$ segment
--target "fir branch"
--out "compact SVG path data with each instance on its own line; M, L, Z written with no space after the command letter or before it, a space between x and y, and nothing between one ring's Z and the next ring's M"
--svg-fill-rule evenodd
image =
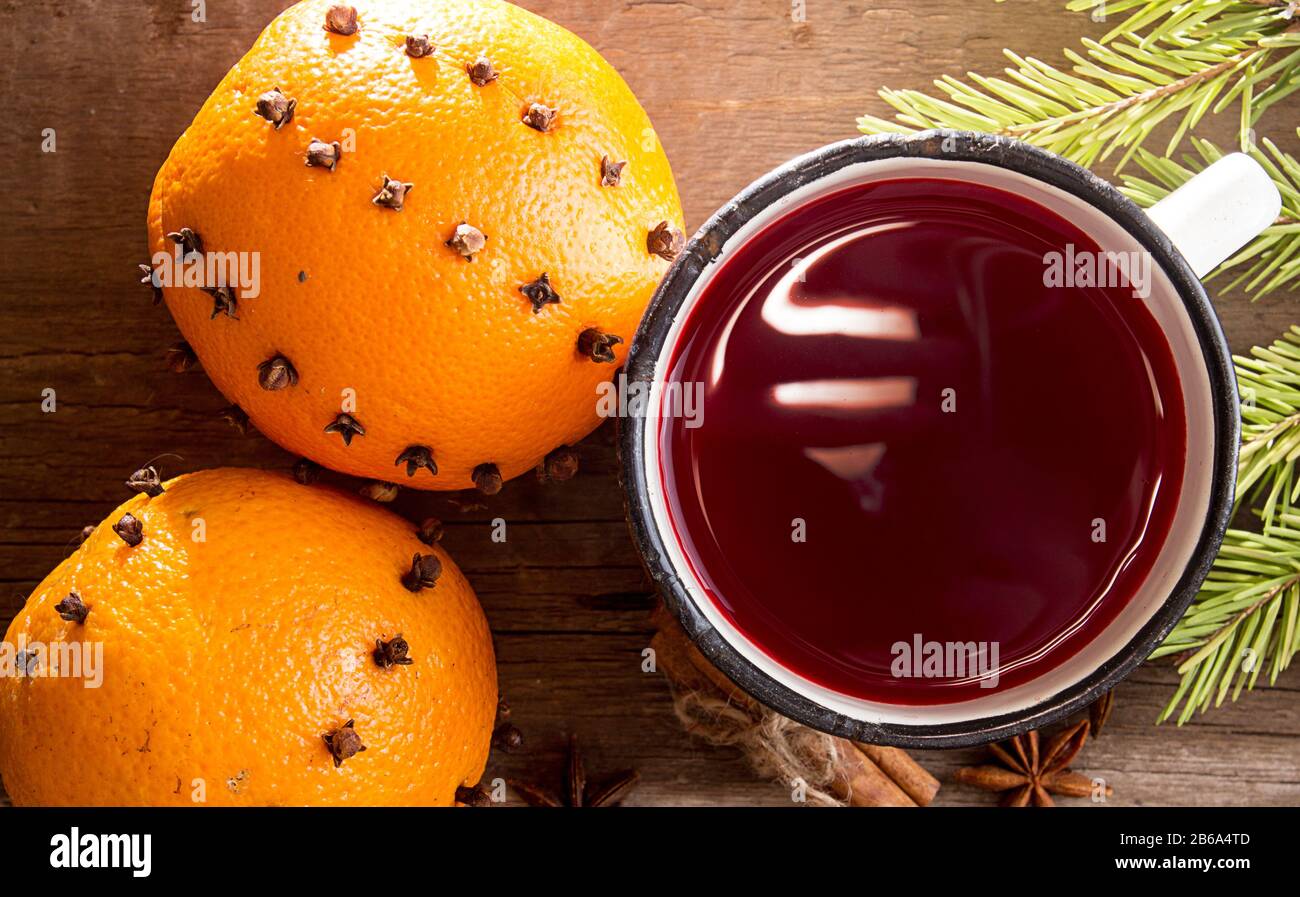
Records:
M1210 573L1188 611L1152 658L1177 654L1181 684L1158 720L1162 722L1176 713L1179 726L1197 712L1221 705L1230 692L1234 702L1244 690L1252 689L1265 669L1271 685L1300 650L1300 506L1300 480L1295 465L1300 456L1300 326L1296 326L1269 347L1255 347L1249 357L1234 358L1242 396L1243 438L1240 457L1236 510L1252 513L1259 525L1250 529L1230 529Z
M1181 165L1150 153L1144 146L1159 124L1177 121L1163 154L1170 157L1208 114L1239 106L1241 148L1263 164L1284 196L1284 210L1276 223L1215 272L1233 271L1227 289L1242 286L1255 297L1300 283L1300 165L1268 140L1258 149L1254 130L1262 115L1275 103L1300 88L1300 0L1070 0L1066 7L1102 19L1129 14L1099 41L1083 39L1084 53L1064 51L1072 66L1068 71L1004 50L1013 64L998 78L969 73L966 81L947 75L935 82L939 96L920 91L883 89L879 93L897 112L892 120L864 114L857 122L863 133L902 133L931 128L957 128L1016 137L1092 167L1120 152L1115 172L1134 159L1155 181L1124 175L1125 191L1142 205L1152 204L1223 152L1203 141L1193 141L1200 158Z
M1189 58L1163 48L1157 53L1139 51L1135 43L1126 40L1110 47L1085 39L1088 58L1067 50L1074 72L1092 80L1088 81L1066 74L1038 60L1006 52L1017 67L1005 69L1011 81L968 74L978 88L947 75L935 83L949 100L935 98L918 91L882 89L881 96L898 110L900 126L865 115L858 121L860 129L868 133L948 126L1020 138L1089 167L1107 161L1117 150L1125 150L1116 167L1121 169L1160 123L1177 112L1183 115L1169 148L1171 152L1187 131L1196 125L1227 87L1231 94L1242 82L1258 80L1258 63L1269 51L1225 43Z
M1282 209L1276 221L1245 248L1223 263L1207 280L1229 273L1235 275L1223 289L1229 290L1240 286L1257 298L1276 289L1293 289L1300 285L1300 160L1280 150L1271 140L1264 139L1261 147L1249 146L1246 150L1271 176L1282 197ZM1139 151L1135 160L1149 177L1122 175L1122 191L1141 206L1153 205L1204 168L1225 154L1209 141L1191 138L1196 155L1185 155L1181 162L1158 157L1144 150Z
M1069 71L1005 50L1012 63L1000 78L968 73L966 81L948 75L935 82L938 94L883 88L879 95L896 110L893 120L866 115L857 122L863 133L903 133L932 128L959 128L1020 138L1091 167L1120 153L1115 171L1134 159L1147 176L1123 175L1123 191L1141 205L1151 206L1225 153L1211 143L1190 136L1195 153L1176 161L1151 153L1144 144L1162 122L1178 122L1163 154L1171 157L1207 114L1238 107L1240 145L1269 172L1284 200L1278 220L1211 276L1234 275L1227 288L1242 286L1256 296L1300 284L1300 163L1267 139L1256 145L1254 128L1268 108L1300 88L1300 0L1069 0L1067 7L1102 20L1128 13L1101 41L1083 39L1083 53L1065 50ZM1187 613L1152 657L1177 655L1182 682L1159 720L1176 716L1179 723L1254 686L1265 669L1271 684L1300 650L1300 417L1300 329L1298 325L1276 342L1234 359L1242 396L1243 436L1234 511L1255 517L1256 527L1230 529L1211 571Z
M1070 72L1005 50L1014 67L1005 68L1005 78L968 73L968 82L947 75L935 82L941 97L914 90L881 89L880 96L897 111L894 121L864 114L857 122L863 133L896 133L945 126L1017 137L1089 166L1103 162L1122 149L1117 171L1137 152L1160 123L1177 114L1182 116L1165 152L1171 154L1208 111L1220 112L1234 103L1240 104L1244 141L1260 116L1271 105L1300 86L1300 18L1291 0L1075 0L1067 6L1108 16L1129 10L1137 11L1100 41L1083 39L1084 54L1066 49Z

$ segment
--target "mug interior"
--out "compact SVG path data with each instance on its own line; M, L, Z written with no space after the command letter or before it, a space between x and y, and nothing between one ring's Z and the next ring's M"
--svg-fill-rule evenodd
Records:
M646 506L665 555L660 562L677 573L687 598L724 641L756 669L801 697L848 719L871 725L932 727L1023 714L1091 676L1133 640L1170 597L1195 555L1211 506L1216 437L1213 386L1197 330L1183 298L1155 255L1109 215L1078 196L1024 173L994 165L964 160L900 157L848 164L800 187L759 211L721 246L713 262L702 270L680 304L652 365L656 380L666 371L684 327L701 294L729 255L756 233L802 204L854 185L908 177L942 178L973 182L1021 195L1074 223L1105 251L1150 253L1154 258L1149 297L1131 300L1145 303L1169 344L1184 401L1187 454L1172 527L1148 577L1107 628L1068 659L1029 682L959 702L924 705L906 705L872 701L831 690L788 669L739 631L710 599L677 535L667 501L661 447L663 389L653 391L641 435ZM1097 346L1098 364L1105 364L1107 346Z

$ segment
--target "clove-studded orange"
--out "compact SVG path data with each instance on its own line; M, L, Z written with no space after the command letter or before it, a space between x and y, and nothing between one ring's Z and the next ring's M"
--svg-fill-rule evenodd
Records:
M156 175L148 221L153 277L186 340L214 383L266 436L296 453L343 472L425 489L491 488L540 464L549 452L579 440L599 423L598 385L612 379L654 288L683 244L683 216L668 161L646 114L617 72L580 38L544 19L501 0L359 0L353 5L307 0L281 13L220 83ZM209 273L237 258L248 275L240 283L189 285L168 274L177 251L206 253Z
M5 635L11 675L0 676L0 778L14 803L22 805L448 805L477 783L486 763L498 697L490 633L471 587L441 547L421 541L416 525L349 493L299 484L285 474L220 468L158 482L156 476L136 475L127 484L140 492L116 510L35 589ZM129 515L138 541L128 540L116 524Z

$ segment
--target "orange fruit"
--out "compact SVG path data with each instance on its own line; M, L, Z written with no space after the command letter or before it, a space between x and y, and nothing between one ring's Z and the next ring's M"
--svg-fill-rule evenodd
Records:
M478 780L486 763L497 701L494 658L488 626L469 584L443 550L421 543L412 524L373 504L333 489L300 485L285 475L252 470L217 469L176 477L154 498L141 493L123 504L35 589L6 634L7 675L0 677L0 777L15 805L445 805ZM440 561L441 572L430 586L435 561L421 560L426 587L409 577L416 554Z
M682 243L682 212L669 164L645 113L619 74L582 40L545 19L499 0L357 0L355 20L326 0L306 0L281 13L220 83L156 175L147 222L154 273L177 324L218 389L279 445L336 470L425 489L461 489L519 475L598 425L598 385L613 378L651 294ZM184 285L174 255L200 248L209 262L220 253L241 253L250 288Z

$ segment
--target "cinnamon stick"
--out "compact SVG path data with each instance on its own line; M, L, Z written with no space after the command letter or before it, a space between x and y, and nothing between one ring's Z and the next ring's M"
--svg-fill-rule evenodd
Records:
M705 658L670 612L661 606L653 613L652 620L658 630L651 642L651 647L656 653L656 662L670 678L682 685L696 689L707 687L722 693L732 704L748 709L757 709L757 702L741 690Z
M833 738L832 742L836 751L836 787L852 806L916 807L929 805L938 790L939 782L905 752L899 749L859 744L845 738ZM650 644L655 653L657 666L672 680L685 688L718 692L736 706L757 712L762 705L737 687L700 652L670 611L660 605L651 617L657 631Z
M651 638L650 647L655 653L656 666L673 682L685 688L696 690L711 686L707 679L692 664L680 640L669 631L662 628Z
M847 795L851 806L914 807L919 806L898 784L852 742L846 739L835 739L839 763L839 773L837 783Z
M919 806L929 806L940 788L940 782L902 749L868 744L855 743L856 748L875 764Z

